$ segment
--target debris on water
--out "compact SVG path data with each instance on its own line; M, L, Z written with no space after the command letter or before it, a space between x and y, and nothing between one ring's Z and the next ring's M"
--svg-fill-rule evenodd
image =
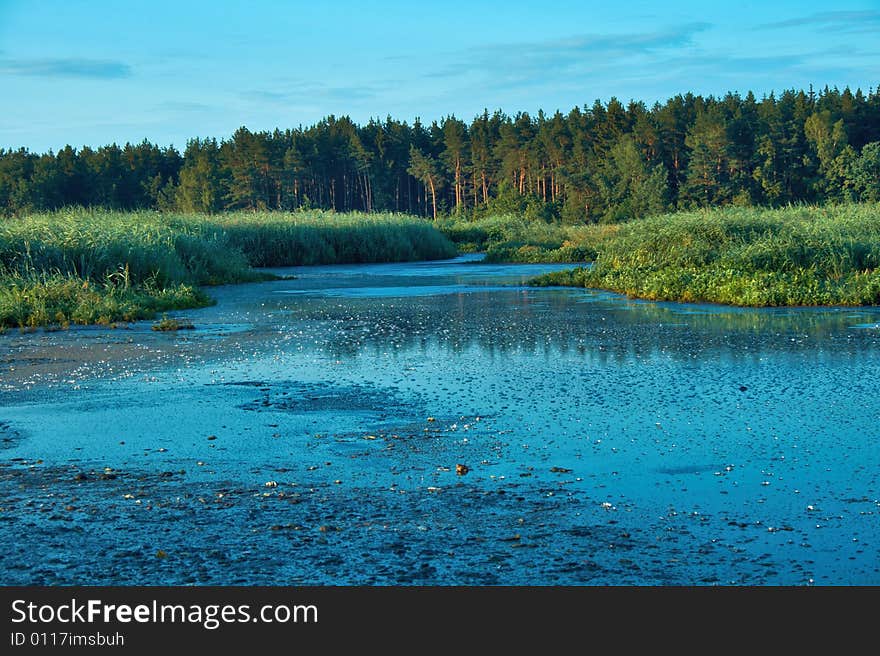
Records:
M152 330L162 332L174 332L180 330L194 330L195 326L188 319L172 319L165 316L162 320L152 325Z
M156 558L163 559L167 558L168 555L164 550L160 549L156 551Z
M747 386L743 385L742 384L739 388L740 391L743 392L747 391L748 390Z
M428 418L427 416L427 421L430 422L434 422L437 420L434 417L430 416Z
M456 464L456 473L459 475L466 475L470 470L470 469L467 465L458 463L460 464Z
M215 435L209 435L207 438L207 440L212 441L217 439L217 436Z
M572 469L562 467L554 466L550 468L550 471L554 473L571 473Z
M277 482L273 480L271 480L264 483L265 487L270 488L274 488L278 486Z

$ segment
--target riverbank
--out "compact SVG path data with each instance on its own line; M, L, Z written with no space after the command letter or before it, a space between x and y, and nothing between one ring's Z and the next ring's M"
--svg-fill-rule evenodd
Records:
M596 245L618 232L619 224L589 225L565 225L513 214L499 214L471 220L444 218L436 220L433 224L450 239L462 253L484 252L486 263L522 263L527 264L550 263L575 263L592 261L597 255Z
M416 217L388 214L338 214L320 211L289 213L274 212L191 215L75 209L8 220L0 224L0 328L107 324L153 318L164 311L204 307L214 303L205 286L258 281L271 275L253 268L324 264L393 262L448 259L458 252L485 252L488 263L595 263L533 279L532 285L600 288L647 300L718 303L742 306L880 305L880 204L779 209L733 208L673 214L613 225L564 226L505 214L472 221L444 219L430 223Z
M588 244L596 251L594 266L547 274L530 282L536 286L568 286L604 289L643 299L686 302L708 302L742 306L855 306L880 304L880 204L856 204L824 207L793 207L781 209L730 208L665 215L621 224Z
M267 277L251 268L322 264L392 262L451 258L457 253L452 243L432 226L415 217L390 214L337 214L319 211L290 213L270 212L209 215L160 214L153 212L117 212L87 209L72 209L0 222L0 330L6 327L66 326L72 324L105 324L151 318L162 311L203 307L213 302L202 286L257 281Z

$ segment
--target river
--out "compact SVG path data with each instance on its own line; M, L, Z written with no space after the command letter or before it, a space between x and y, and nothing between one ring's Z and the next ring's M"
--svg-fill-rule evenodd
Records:
M753 309L637 301L595 290L524 287L526 279L561 265L489 265L465 256L444 262L306 267L272 270L296 278L210 289L215 307L171 314L189 318L196 329L167 333L151 331L151 323L0 334L0 584L204 585L403 584L652 585L880 585L880 312L877 308Z

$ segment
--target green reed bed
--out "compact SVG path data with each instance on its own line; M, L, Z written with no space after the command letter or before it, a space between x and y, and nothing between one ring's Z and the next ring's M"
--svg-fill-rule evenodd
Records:
M435 226L454 242L462 252L486 252L486 262L511 262L528 263L551 262L583 262L592 260L596 255L595 244L617 230L616 225L590 226L571 226L545 222L539 219L528 219L520 215L504 214L472 220L438 219Z
M395 262L452 258L456 255L456 247L428 222L415 217L389 213L376 214L350 213L344 214L316 210L307 212L287 213L273 212L251 213L244 212L216 215L207 220L202 217L196 220L197 224L225 233L231 244L242 251L252 266L269 267L322 264ZM184 218L184 223L191 222L190 218Z
M250 267L437 259L455 256L453 244L421 219L394 215L340 215L324 212L300 213L238 213L210 216L73 209L0 221L0 327L108 323L149 318L162 311L206 306L212 302L200 286L254 281L270 277Z
M880 305L880 204L860 204L823 207L795 207L773 210L749 208L733 208L666 215L622 224L616 234L606 236L596 244L597 255L593 267L545 275L532 281L536 285L565 285L607 289L643 299L704 302L756 306Z

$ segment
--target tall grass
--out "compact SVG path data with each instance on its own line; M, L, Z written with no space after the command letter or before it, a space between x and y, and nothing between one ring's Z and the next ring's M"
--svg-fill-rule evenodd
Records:
M596 256L595 243L617 230L616 225L590 226L569 226L526 218L522 216L510 214L501 214L470 221L455 220L450 218L436 220L435 226L454 242L462 252L485 251L487 262L521 262L526 263L549 262L580 262L592 260Z
M243 212L196 218L182 216L181 225L195 225L210 231L223 231L233 247L240 249L252 266L269 267L320 264L394 262L451 258L457 254L455 246L428 222L411 216L389 213L375 214L353 213L340 214L318 210L306 212L288 213L272 212L250 213Z
M616 233L594 243L597 253L593 267L547 275L533 281L538 285L559 284L603 288L650 300L701 301L750 306L874 305L880 303L880 204L861 204L823 207L793 207L775 210L735 208L664 215L621 225Z
M352 262L371 262L445 258L455 256L455 246L429 224L416 218L396 215L340 215L324 212L298 213L238 213L215 216L187 215L166 215L150 212L126 213L84 209L73 209L0 221L0 326L28 326L77 323L107 323L147 318L162 310L203 306L211 301L199 286L251 281L266 278L251 267Z

